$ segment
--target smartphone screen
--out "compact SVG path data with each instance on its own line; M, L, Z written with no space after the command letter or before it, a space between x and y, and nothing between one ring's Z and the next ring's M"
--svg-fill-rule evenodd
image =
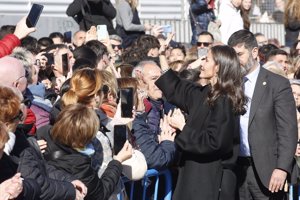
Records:
M166 38L169 32L170 34L172 32L172 28L171 25L165 25L163 27L162 25L163 32L163 34Z
M121 108L121 117L130 118L132 117L133 103L133 88L122 88L124 89L120 89Z
M67 43L71 43L72 41L72 32L70 31L68 31L64 33L64 42Z
M125 143L128 138L127 130L127 126L125 125L115 125L114 128L114 153L116 156L123 147Z
M201 48L197 50L198 52L197 51L198 55L198 58L200 58L207 55L208 51L208 49L206 48Z
M29 28L34 27L35 27L40 16L44 7L43 5L37 4L33 4L29 13L26 20L26 23Z
M69 66L68 61L68 54L66 53L64 54L62 54L62 65L63 75L66 76L67 76L69 71L69 67L68 64Z
M105 25L98 25L97 28L97 37L99 41L102 40L103 40L109 37L108 35L107 26Z
M47 59L47 64L45 65L50 66L53 64L54 64L54 57L53 53L45 53L44 55Z

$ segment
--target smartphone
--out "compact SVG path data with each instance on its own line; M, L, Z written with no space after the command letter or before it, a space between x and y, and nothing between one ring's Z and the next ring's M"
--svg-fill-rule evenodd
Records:
M200 48L197 50L198 56L198 58L200 58L207 55L208 51L208 49L206 48Z
M54 57L53 53L45 53L44 55L47 59L47 64L45 65L50 66L53 64L54 64Z
M32 6L30 11L27 17L26 22L26 23L29 28L34 27L35 27L40 16L44 7L43 5L37 4L34 3Z
M134 100L133 93L133 88L122 88L121 90L120 88L120 92L121 108L121 117L128 118L132 118L132 113Z
M164 25L162 26L163 32L163 34L166 38L169 32L170 34L172 32L172 28L171 25Z
M117 155L123 147L125 143L128 138L127 130L127 126L125 125L115 125L114 128L114 155Z
M68 55L67 53L63 54L62 55L62 65L63 75L66 76L68 75L69 70Z
M70 31L66 31L68 32L64 32L64 42L70 44L68 43L72 43L72 32Z
M97 25L97 37L99 41L102 40L103 40L109 37L107 29L107 26L105 25Z

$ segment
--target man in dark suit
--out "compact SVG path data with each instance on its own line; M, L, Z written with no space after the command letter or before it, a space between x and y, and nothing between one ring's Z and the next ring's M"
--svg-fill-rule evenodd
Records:
M239 192L238 199L245 200L249 200L282 199L286 199L286 194L283 190L286 180L290 177L293 164L293 158L296 149L297 137L296 109L290 85L288 80L278 75L272 73L261 67L257 61L258 55L258 45L253 34L246 30L241 30L234 33L228 40L228 44L234 48L239 57L241 66L245 72L244 81L244 92L248 98L247 111L244 115L240 117L240 150L238 162L237 173Z

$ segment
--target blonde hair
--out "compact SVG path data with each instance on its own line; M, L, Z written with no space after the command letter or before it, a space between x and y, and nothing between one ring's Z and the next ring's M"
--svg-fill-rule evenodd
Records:
M103 70L102 73L103 81L103 85L109 86L108 87L109 91L111 95L115 98L117 97L117 94L118 86L116 77L110 72L106 70ZM107 98L106 94L104 97L105 98Z
M270 61L266 63L262 66L266 69L274 73L282 76L286 78L287 78L286 74L285 73L281 68L281 65L275 61Z
M288 25L288 21L289 19L293 19L300 20L300 1L298 0L288 0L288 1L286 5L284 14L285 18L284 19L286 27Z
M72 148L83 148L94 138L96 134L99 129L99 119L96 114L96 113L93 109L86 106L82 104L73 104L75 105L70 105L64 108L58 116L57 120L53 127L51 131L51 135L54 140L64 145L68 146Z
M129 4L132 10L135 10L137 8L138 4L138 0L127 0L127 1Z
M103 84L102 81L103 80L101 71L97 69L84 68L75 72L71 78L70 83L70 89L65 93L64 94L62 98L62 106L66 106L72 104L81 103L86 105L90 104L95 96L96 95L100 95L100 92Z

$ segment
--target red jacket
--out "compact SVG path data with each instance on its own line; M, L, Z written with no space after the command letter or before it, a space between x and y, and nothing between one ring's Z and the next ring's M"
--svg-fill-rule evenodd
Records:
M20 45L21 43L21 42L18 37L17 37L13 34L8 34L1 40L0 41L0 58L10 54L15 47Z

